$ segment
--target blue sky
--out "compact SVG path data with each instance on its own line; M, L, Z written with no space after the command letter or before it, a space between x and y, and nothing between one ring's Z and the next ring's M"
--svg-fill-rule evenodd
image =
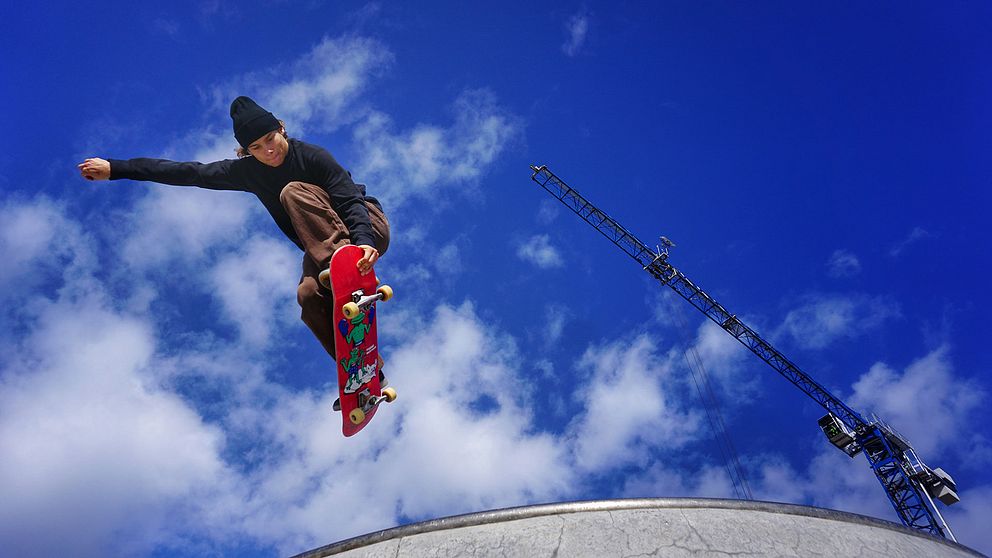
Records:
M833 4L828 8L787 3L505 3L490 9L453 2L214 2L11 6L3 46L5 125L0 172L0 545L22 556L51 555L71 541L78 556L287 555L373 530L457 513L551 501L628 497L734 497L683 355L683 338L703 360L756 499L829 507L896 520L864 458L849 459L829 445L815 425L824 411L530 181L529 164L544 164L648 244L662 234L677 242L670 261L850 406L878 414L910 439L928 464L953 474L963 501L944 513L961 542L988 553L992 455L986 278L992 259L985 234L990 196L990 6L980 2ZM86 156L210 161L233 156L228 103L245 93L285 120L291 135L326 147L385 204L394 240L376 271L397 293L381 310L381 345L399 398L356 438L344 439L330 405L337 393L330 360L298 319L295 292L301 256L250 195L125 182L86 183L74 168Z

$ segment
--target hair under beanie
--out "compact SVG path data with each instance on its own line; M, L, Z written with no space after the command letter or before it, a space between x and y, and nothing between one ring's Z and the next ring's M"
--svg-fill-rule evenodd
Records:
M281 126L279 122L272 114L261 107L250 98L246 96L240 96L232 102L230 112L233 123L234 135L241 146L247 149L250 144L273 130L278 130Z

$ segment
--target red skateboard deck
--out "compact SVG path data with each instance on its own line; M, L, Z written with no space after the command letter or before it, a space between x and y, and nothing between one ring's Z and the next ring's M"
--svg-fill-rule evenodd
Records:
M332 324L335 338L336 364L344 436L352 436L366 426L372 418L381 402L395 400L396 394L392 388L381 389L378 371L378 355L376 303L380 300L388 300L392 295L392 289L385 285L379 287L374 270L362 276L356 264L363 256L363 249L354 245L345 245L333 253L328 271L321 273L320 281L331 288L333 300Z

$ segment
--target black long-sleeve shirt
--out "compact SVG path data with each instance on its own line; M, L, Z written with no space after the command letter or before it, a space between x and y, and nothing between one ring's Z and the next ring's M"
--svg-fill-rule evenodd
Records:
M349 173L323 148L294 139L288 139L289 147L284 163L278 167L268 166L251 157L206 163L192 162L178 162L160 159L140 158L124 160L111 159L111 180L128 179L157 182L170 185L193 186L216 190L230 190L250 192L257 196L285 235L303 250L302 244L279 198L281 191L289 182L300 181L320 186L328 193L333 207L349 230L352 244L375 246L366 204L365 185L355 184ZM379 206L378 201L369 196L368 201Z

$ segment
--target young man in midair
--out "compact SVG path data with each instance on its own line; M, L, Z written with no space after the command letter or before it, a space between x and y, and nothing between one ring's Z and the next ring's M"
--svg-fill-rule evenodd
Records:
M89 158L77 166L87 180L129 179L219 190L247 191L256 195L285 235L304 251L302 276L297 292L303 320L331 356L335 358L335 345L331 320L330 293L320 285L317 275L328 267L333 251L346 244L356 244L365 252L357 265L363 274L368 273L381 255L389 248L389 224L377 199L366 195L365 185L355 184L350 175L326 149L288 137L283 123L248 97L242 96L233 101L230 110L235 137L240 145L239 158L208 163L171 161L160 159L139 158L126 160Z

